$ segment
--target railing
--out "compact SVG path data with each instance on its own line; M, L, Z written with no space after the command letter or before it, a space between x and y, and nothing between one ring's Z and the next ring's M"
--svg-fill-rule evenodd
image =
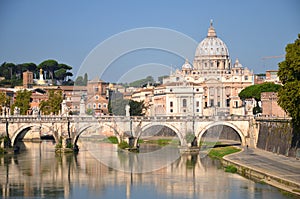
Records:
M278 122L282 121L287 122L285 121L290 121L293 119L290 117L282 117L266 116L259 116L255 117L255 120L258 121L278 121Z
M240 116L236 115L228 116L133 116L129 117L123 116L96 116L98 117L90 116L75 116L77 115L68 116L50 115L44 116L46 115L40 116L24 115L12 116L1 116L0 118L2 122L6 121L11 122L17 122L21 123L32 122L64 122L68 121L73 122L110 122L114 121L125 122L130 120L135 122L140 121L150 121L154 122L156 121L161 122L165 121L169 122L188 121L193 121L197 122L206 121L246 121L250 120L250 116Z

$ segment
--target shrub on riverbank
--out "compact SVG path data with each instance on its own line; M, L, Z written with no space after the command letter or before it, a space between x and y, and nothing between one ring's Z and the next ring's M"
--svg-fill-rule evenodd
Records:
M231 146L226 146L228 147L223 147L215 148L211 149L209 153L208 152L209 157L216 159L221 159L226 155L227 155L241 151L241 149Z
M234 173L238 172L237 171L237 168L236 167L232 165L229 165L225 167L225 172Z
M128 143L124 141L122 141L122 142L118 144L118 147L121 149L125 149L130 147Z

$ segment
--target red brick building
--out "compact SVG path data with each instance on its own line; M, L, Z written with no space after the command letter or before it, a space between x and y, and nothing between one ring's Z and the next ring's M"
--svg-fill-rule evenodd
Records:
M261 94L262 115L264 116L277 117L286 117L288 116L284 110L278 105L277 100L278 102L278 97L276 92L264 92L262 93Z

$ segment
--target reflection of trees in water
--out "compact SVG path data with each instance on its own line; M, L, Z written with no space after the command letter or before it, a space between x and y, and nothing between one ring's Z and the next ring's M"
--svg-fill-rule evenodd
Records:
M1 176L8 176L0 179L0 184L7 185L5 189L0 190L1 194L5 191L12 196L16 196L21 194L25 195L25 186L27 196L44 197L65 197L75 192L72 189L77 188L87 187L89 192L100 197L107 191L107 187L112 188L116 186L130 186L151 185L160 192L172 195L185 196L189 196L196 192L203 191L203 187L202 180L206 183L216 171L215 166L219 164L216 160L212 160L208 157L202 158L198 155L183 155L171 164L159 169L159 170L146 173L142 173L124 172L115 170L106 166L94 158L88 151L82 150L78 155L68 154L63 154L55 155L54 151L48 149L52 146L41 147L41 154L39 154L39 143L35 143L36 146L30 154L30 150L15 156L5 156L0 158L0 172ZM134 153L130 155L126 152L120 152L117 156L111 157L119 159L126 166L130 167L133 163L141 161ZM23 172L30 169L32 175L27 175ZM139 165L142 167L148 165ZM228 181L221 179L226 183ZM150 163L146 161L144 164Z

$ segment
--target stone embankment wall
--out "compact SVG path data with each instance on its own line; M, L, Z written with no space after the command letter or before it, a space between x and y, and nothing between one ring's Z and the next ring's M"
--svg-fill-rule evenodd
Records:
M294 128L290 120L274 120L268 119L270 120L264 120L258 121L259 129L257 147L261 149L275 153L280 154L287 156L300 158L300 133L298 128Z

